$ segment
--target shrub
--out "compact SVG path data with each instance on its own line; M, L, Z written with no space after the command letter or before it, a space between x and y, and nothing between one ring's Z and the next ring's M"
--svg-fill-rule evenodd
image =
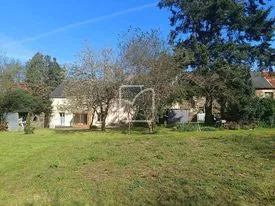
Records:
M226 129L233 130L239 130L240 129L240 125L236 122L229 121L231 122L227 122L224 124L224 128Z
M180 123L182 124L178 124L176 127L176 129L177 131L186 132L198 131L198 125L196 124L184 123Z
M1 122L0 125L0 131L7 131L8 129L8 123L6 122Z
M258 125L258 127L263 128L273 128L275 125L274 124L275 116L273 120L269 122L265 121L260 121Z
M24 129L25 134L33 134L35 129L35 128L31 126L31 116L29 112L26 119L26 125Z
M249 123L245 123L241 124L241 129L247 130L254 129L258 127L259 126L255 123L247 124Z
M238 122L242 121L245 122L250 125L252 123L263 121L270 125L271 127L273 126L275 110L275 100L274 100L270 98L264 98L252 97L247 99L244 97L237 103L230 103L222 109L224 110L222 115L224 119L228 120L229 121Z
M275 100L274 100L270 98L263 98L265 99L261 99L260 102L262 108L261 112L261 116L260 120L265 126L266 127L274 127L275 113Z
M90 130L97 130L99 128L95 125L91 125L90 128Z

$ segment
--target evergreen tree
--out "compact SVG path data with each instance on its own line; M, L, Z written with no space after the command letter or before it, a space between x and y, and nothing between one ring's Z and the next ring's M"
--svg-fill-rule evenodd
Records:
M43 107L43 111L45 114L45 127L48 127L49 118L51 113L51 102L49 96L52 91L60 84L61 84L64 78L64 69L60 67L55 58L52 59L49 55L44 55L40 53L36 53L32 59L27 63L26 70L26 81L33 95L39 98L40 103Z
M270 18L271 7L263 6L264 1L248 0L241 1L235 0L207 0L203 1L197 0L163 0L158 4L161 8L165 7L169 8L172 14L170 19L173 29L171 32L171 41L179 48L186 48L193 57L193 62L187 67L193 71L190 81L194 86L198 87L206 98L206 121L210 124L212 117L212 104L214 99L218 100L222 107L222 112L225 117L232 108L237 108L241 111L245 111L245 102L249 102L249 99L253 97L253 92L250 81L250 70L253 66L257 65L259 69L271 68L274 61L274 48L271 47L271 42L274 35L274 18Z
M29 83L38 85L36 84L39 84L45 82L47 77L47 68L44 61L44 56L40 53L36 53L32 58L27 64L26 68L26 81Z
M49 92L55 89L59 84L61 84L64 78L64 69L57 63L56 58L52 58L48 55L44 55L40 53L36 53L32 59L27 63L26 70L26 81L31 84L35 85L39 85L41 84L48 88Z

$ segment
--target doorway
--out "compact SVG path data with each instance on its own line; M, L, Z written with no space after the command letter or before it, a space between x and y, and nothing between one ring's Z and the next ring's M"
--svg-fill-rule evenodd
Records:
M59 113L60 115L60 124L61 126L65 126L65 113Z

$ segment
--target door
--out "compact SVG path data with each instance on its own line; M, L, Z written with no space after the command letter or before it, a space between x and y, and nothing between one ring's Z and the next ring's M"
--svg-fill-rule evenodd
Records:
M65 126L65 113L60 113L60 124L61 126Z

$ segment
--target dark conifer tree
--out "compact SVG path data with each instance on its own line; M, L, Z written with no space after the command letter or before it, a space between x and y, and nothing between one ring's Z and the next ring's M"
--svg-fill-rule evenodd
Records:
M192 68L192 77L189 81L200 89L202 94L206 97L206 122L211 122L213 100L217 99L222 107L222 113L225 118L231 118L236 121L246 116L245 114L247 104L254 94L250 81L250 74L251 68L256 67L260 70L273 68L274 60L274 48L270 45L274 36L274 18L270 17L272 6L268 7L263 0L203 0L163 0L158 4L162 8L168 8L171 12L171 16L170 20L173 28L171 32L171 42L175 44L177 48L186 48L193 57L193 61L188 68ZM242 114L235 116L232 112L236 114Z

